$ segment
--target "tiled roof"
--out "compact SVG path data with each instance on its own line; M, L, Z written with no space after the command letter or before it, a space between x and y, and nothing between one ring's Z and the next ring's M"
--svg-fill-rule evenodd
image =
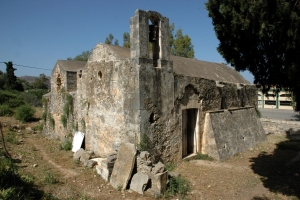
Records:
M170 56L170 59L173 60L173 70L175 74L193 77L205 78L211 80L236 83L250 84L243 76L233 69L223 64L216 63L187 58L175 56ZM57 60L57 64L67 71L77 71L77 70L85 67L86 62L79 61L65 60ZM130 48L128 48L117 46L105 44L110 50L114 52L117 57L121 60L130 58Z

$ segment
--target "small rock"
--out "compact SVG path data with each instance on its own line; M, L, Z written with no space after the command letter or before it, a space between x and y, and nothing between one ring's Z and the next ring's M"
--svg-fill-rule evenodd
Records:
M150 158L150 153L147 151L142 151L140 154L140 158L144 161L148 161Z
M112 148L116 151L118 151L119 148L121 144L120 142L115 142L112 144Z
M130 188L130 189L139 193L139 194L143 194L147 186L149 179L148 175L144 174L137 172L139 173L134 174L131 181Z
M34 164L32 165L34 168L38 166L37 164Z
M85 150L81 148L79 150L74 153L73 157L75 160L79 160L83 153L85 153Z
M26 130L27 133L29 134L33 134L34 132L34 131L31 127L27 127Z
M107 155L107 159L108 163L110 163L115 162L115 161L117 158L117 153L111 153Z
M94 151L89 150L87 151L86 151L90 156L94 156Z
M84 162L84 166L91 168L92 168L98 163L96 161L92 160L88 160Z
M177 172L171 171L168 172L169 177L175 177L173 178L181 176L181 174Z
M154 174L161 173L165 171L165 165L163 163L159 162L156 164L155 165L152 169L151 172Z

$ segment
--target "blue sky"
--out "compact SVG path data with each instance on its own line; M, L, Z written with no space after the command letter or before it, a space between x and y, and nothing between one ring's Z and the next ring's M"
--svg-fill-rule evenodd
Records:
M69 57L73 57L87 50L92 50L97 43L104 43L106 37L111 33L119 40L120 45L123 45L122 36L124 32L129 32L129 20L134 14L136 9L149 10L153 10L159 12L164 16L169 18L170 22L175 24L175 30L182 28L184 34L188 34L191 37L195 52L195 56L198 60L202 60L214 62L225 62L216 49L219 43L214 33L212 23L204 4L207 0L131 0L127 1L121 0L111 0L109 1L99 0L0 0L0 62L4 62L11 61L15 64L39 68L50 69L48 70L41 70L18 66L15 72L16 76L22 76L26 75L37 76L42 73L50 75L53 68L57 60L64 60ZM253 76L248 72L241 73L248 81L253 82ZM0 70L5 71L6 67L4 63L0 63Z

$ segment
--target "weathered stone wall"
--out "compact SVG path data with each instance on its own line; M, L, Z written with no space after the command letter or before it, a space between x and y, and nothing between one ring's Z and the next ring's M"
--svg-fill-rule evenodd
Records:
M106 46L102 44L98 44L94 49L90 57L86 66L86 69L81 72L81 77L78 81L78 87L76 109L78 111L77 115L77 119L80 129L83 129L83 124L85 124L85 147L94 151L96 154L101 155L108 153L112 150L112 144L118 142L128 142L135 143L136 135L139 130L139 121L137 112L139 111L135 105L138 101L138 88L138 78L137 71L134 66L130 64L129 60L121 60Z
M260 122L255 109L256 108L248 108L240 109L228 110L213 112L208 112L205 119L206 123L203 135L202 152L220 160L224 160L232 157L238 153L245 151L249 149L262 141L266 140L266 135Z
M296 134L300 134L300 121L294 121L278 120L263 118L260 119L260 120L264 128L266 134L289 134L291 135Z
M225 109L240 108L247 106L255 106L256 92L255 86L243 86L231 83L221 83L210 80L200 78L183 76L175 74L174 79L174 94L175 98L174 107L174 124L172 137L168 138L173 147L170 155L172 155L172 160L179 160L183 158L182 149L183 145L182 132L182 125L183 115L182 117L183 110L190 109L198 109L199 124L197 128L199 129L198 140L195 148L197 152L202 152L202 148L205 137L203 134L205 123L209 123L205 117L206 112L223 110ZM222 97L224 97L225 101L222 106ZM250 123L248 127L251 127Z
M43 131L44 134L51 135L52 137L59 138L64 138L70 133L73 121L73 113L69 113L67 125L67 127L64 127L61 121L61 118L64 113L64 106L66 102L66 95L68 94L66 90L67 84L67 73L56 64L52 72L51 79L50 84L51 82L51 94L47 99L47 103L45 109L44 107L45 111L46 118L45 125Z
M169 26L169 22L168 18L164 17L157 12L137 10L134 17L130 21L130 25L131 31L130 35L131 49L131 61L135 67L137 66L139 82L138 93L138 97L139 103L137 104L140 114L140 132L137 138L137 143L141 143L141 139L144 134L150 139L151 153L157 158L167 160L171 157L171 144L169 139L171 136L172 131L173 115L172 111L174 104L174 82L172 61L169 60L169 45L168 40ZM149 37L150 27L155 25L157 28L155 33L151 34L155 39ZM152 42L152 52L149 53L149 42ZM152 24L148 24L150 20Z

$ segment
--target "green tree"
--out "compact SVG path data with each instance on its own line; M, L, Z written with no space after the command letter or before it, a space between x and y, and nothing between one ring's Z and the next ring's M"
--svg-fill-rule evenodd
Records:
M5 89L4 85L5 87L5 73L3 73L0 69L0 89Z
M31 90L32 88L32 84L29 82L23 79L20 79L18 78L19 81L22 85L25 91L26 90Z
M227 62L231 64L238 71L249 70L254 76L254 83L262 86L263 92L267 92L270 87L282 88L289 89L293 94L297 105L296 110L300 110L300 28L300 1L296 0L241 0L237 1L233 0L210 0L206 3L206 7L209 12L209 17L211 17L216 35L220 42L217 49Z
M123 35L123 47L131 48L130 47L130 34L128 32L124 32Z
M174 33L175 27L173 22L169 27L169 38L170 54L173 55L177 56L190 58L194 58L194 48L192 44L191 38L187 35L183 35L182 29L178 29L174 35Z
M15 77L14 71L17 69L13 68L13 64L10 60L9 62L5 62L6 66L5 83L5 89L14 90L22 91L24 90L22 84L18 81L16 75Z
M48 79L45 74L40 74L38 79L37 77L32 84L32 87L35 89L48 89L48 84L47 86Z
M117 39L114 40L114 36L110 33L108 37L106 37L105 42L105 44L109 44L117 46L119 46L119 43Z
M91 53L91 51L83 51L82 54L77 55L75 58L68 57L67 60L83 61L88 61L88 59Z

